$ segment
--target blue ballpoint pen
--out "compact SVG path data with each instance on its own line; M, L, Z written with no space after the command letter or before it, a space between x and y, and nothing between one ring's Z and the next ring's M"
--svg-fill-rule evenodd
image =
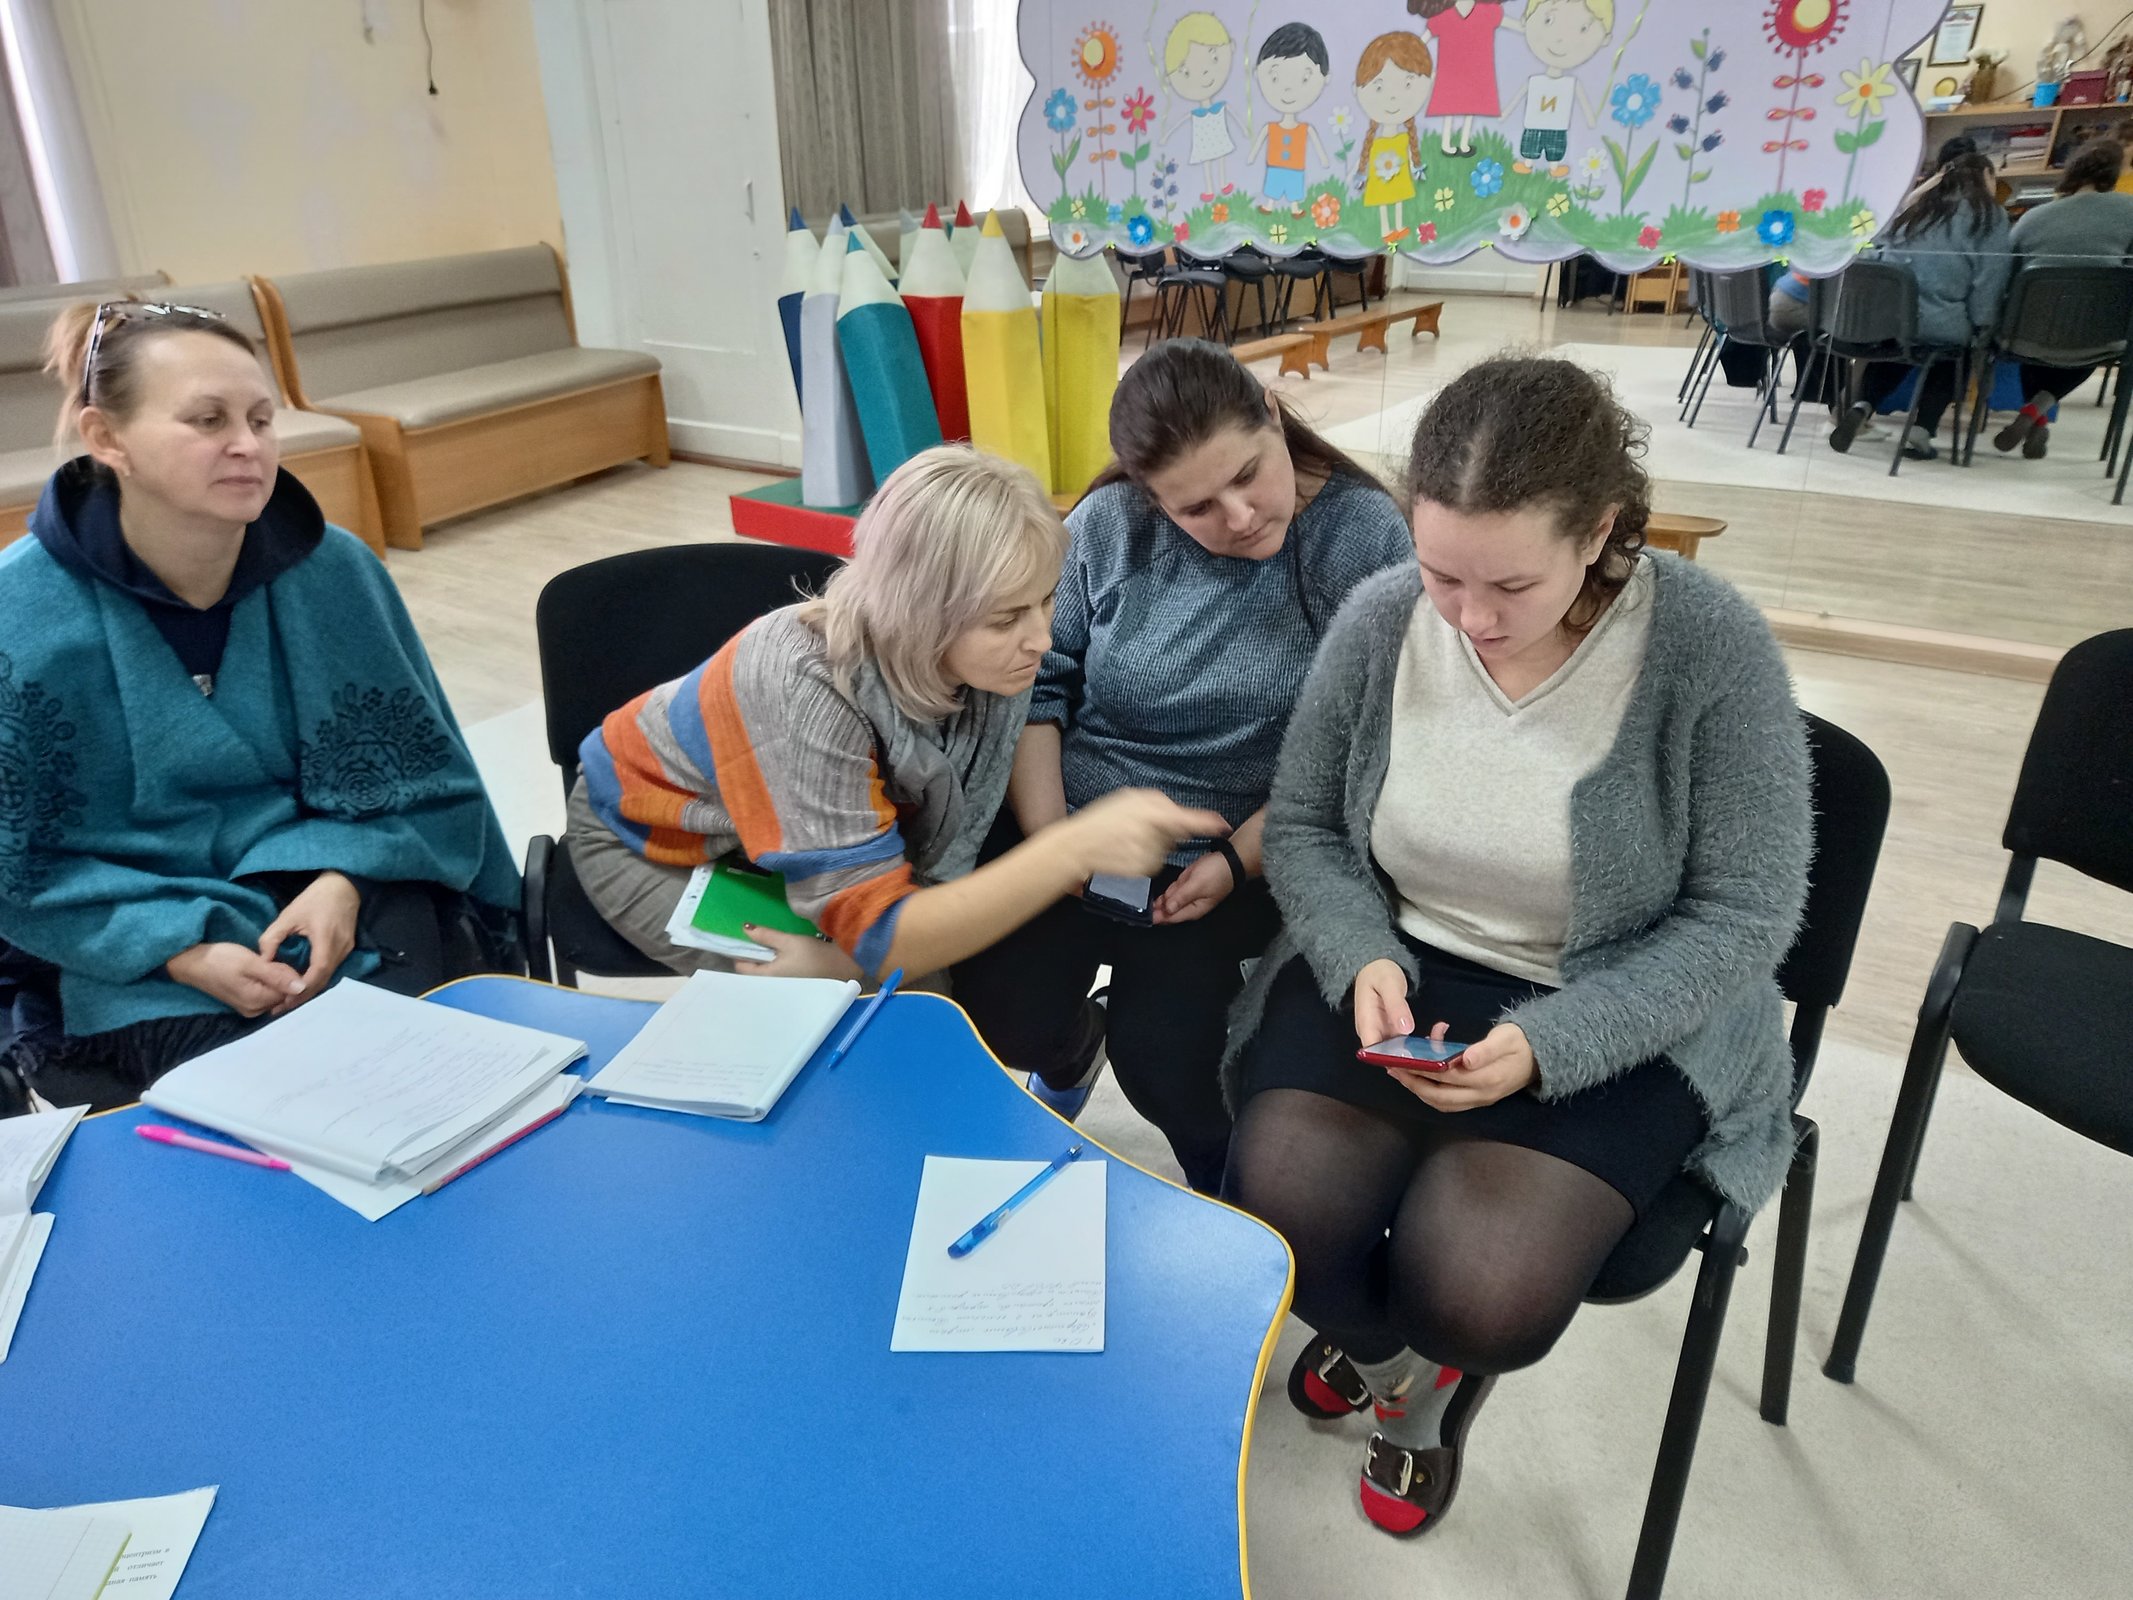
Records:
M1069 1164L1079 1159L1085 1147L1078 1142L1058 1156L997 1208L977 1223L948 1247L949 1257L960 1259L973 1251L1000 1228L1012 1213Z
M843 1036L833 1047L825 1063L825 1070L836 1067L844 1057L886 999L893 994L903 979L903 968L891 972Z

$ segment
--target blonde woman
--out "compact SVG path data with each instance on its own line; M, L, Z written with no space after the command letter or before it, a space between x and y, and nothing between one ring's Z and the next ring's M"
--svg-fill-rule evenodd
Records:
M663 930L693 866L735 856L784 875L791 906L821 927L829 942L751 929L776 959L737 970L775 975L860 977L871 982L898 968L919 979L986 948L1097 873L1152 874L1182 839L1227 834L1222 818L1141 789L1108 796L979 869L977 855L1002 800L1044 651L1067 538L1057 513L1026 470L964 447L946 446L914 456L882 485L854 528L854 555L819 597L763 616L696 669L612 712L581 746L582 777L570 798L568 840L581 882L600 913L639 950L678 971L727 965L720 957L671 944Z

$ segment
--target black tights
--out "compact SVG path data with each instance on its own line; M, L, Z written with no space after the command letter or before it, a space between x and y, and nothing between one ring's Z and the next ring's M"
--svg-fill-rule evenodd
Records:
M1296 1257L1295 1312L1355 1360L1382 1362L1406 1347L1435 1362L1469 1372L1498 1373L1537 1363L1563 1333L1600 1268L1635 1220L1630 1203L1606 1181L1544 1151L1474 1138L1416 1135L1374 1112L1300 1089L1269 1089L1252 1096L1234 1128L1226 1194L1286 1237Z

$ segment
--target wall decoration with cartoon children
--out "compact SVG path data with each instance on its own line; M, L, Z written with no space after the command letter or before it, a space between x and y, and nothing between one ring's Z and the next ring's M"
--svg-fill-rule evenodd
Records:
M1347 259L1394 249L1425 263L1450 262L1484 247L1536 264L1586 252L1625 272L1671 256L1714 271L1779 261L1815 276L1840 270L1894 212L1915 176L1924 120L1913 98L1896 90L1893 65L1934 31L1939 0L1488 0L1346 0L1313 8L1290 0L1147 0L1127 26L1084 0L1021 0L1017 42L1037 82L1017 135L1023 173L1054 227L1080 249L1177 244L1211 257L1246 246L1283 256L1309 244Z

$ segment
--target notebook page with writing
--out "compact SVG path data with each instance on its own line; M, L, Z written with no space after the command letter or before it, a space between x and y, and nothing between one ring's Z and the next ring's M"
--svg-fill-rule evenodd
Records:
M38 1511L0 1505L0 1600L97 1600L129 1538L129 1526L113 1519L66 1511Z
M696 972L588 1085L588 1091L626 1103L741 1120L761 1120L845 1015L860 989L855 982Z
M891 1340L891 1351L1032 1351L1098 1353L1105 1347L1106 1303L1107 1162L1085 1159L1066 1166L978 1247L959 1259L948 1256L948 1246L1045 1168L1041 1161L979 1160L926 1156Z
M583 1043L347 981L263 1029L176 1068L143 1093L144 1104L224 1132L278 1155L372 1181L392 1170L415 1170L584 1053Z
M215 1502L218 1486L211 1486L178 1494L62 1508L69 1513L115 1521L130 1528L132 1533L99 1600L171 1600Z

